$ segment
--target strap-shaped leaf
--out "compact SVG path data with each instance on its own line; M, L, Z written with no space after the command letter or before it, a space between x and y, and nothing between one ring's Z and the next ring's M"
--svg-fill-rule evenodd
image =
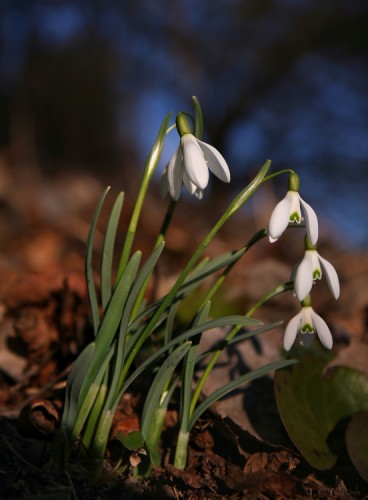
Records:
M228 346L241 341L245 340L262 333L273 329L283 325L283 321L279 321L266 325L262 326L259 328L254 329L241 333L239 333L229 341L225 340L220 340L217 342L207 350L202 353L197 357L196 361L197 363L206 357L219 349L224 349Z
M96 336L100 321L99 309L95 285L94 281L92 259L93 261L93 250L94 238L98 219L105 199L110 189L108 186L102 195L97 205L90 228L87 240L85 259L85 271L88 294L91 310L93 329Z
M88 417L98 395L104 375L109 368L109 364L115 352L115 344L113 344L107 354L99 365L95 377L92 382L87 388L86 393L82 399L79 393L77 414L74 422L73 423L72 438L74 439L78 437Z
M193 337L193 342L185 358L183 365L183 375L181 395L181 414L180 419L181 423L180 428L180 432L186 432L189 420L191 399L192 399L192 392L193 378L200 336ZM196 317L194 322L194 326L203 324L207 319L210 312L211 302L209 301L199 312Z
M61 425L65 427L65 429L71 429L72 426L76 417L77 405L78 398L80 389L84 380L95 349L95 343L93 342L85 347L73 365L67 379L63 415Z
M141 335L136 344L135 349L138 351L143 344L151 334L161 316L171 305L174 302L179 290L201 257L205 249L221 228L234 213L250 198L257 188L262 182L271 164L269 159L263 166L258 174L251 182L230 204L224 213L201 242L176 281L171 290L164 299L150 320ZM135 356L135 352L131 352L126 361L127 370L131 365Z
M155 312L165 299L166 295L148 306L139 313L129 326L129 332L135 332L144 319L145 323ZM182 300L197 287L200 285L200 281L190 286L186 287L185 291L178 293L173 304L174 305L178 304L180 300ZM194 279L200 273L204 266L210 259L207 257L196 266L190 275L187 279ZM174 315L174 311L170 314Z
M107 354L118 329L129 292L137 273L141 257L141 252L136 252L130 260L115 289L96 337L96 348L83 384L80 393L80 400L83 401L90 386L96 378L99 368Z
M136 300L139 294L140 290L147 278L152 272L162 252L165 245L164 241L157 246L142 267L133 285L126 304L122 318L122 326L123 330L127 330L132 311Z
M179 363L188 351L191 345L191 342L185 342L174 350L165 360L154 379L147 396L142 414L142 418L141 433L145 440L147 439L147 434L150 424L150 418L154 411L159 407L163 392L171 377L173 372Z
M124 194L122 191L116 199L109 218L106 229L104 240L102 257L101 262L101 301L103 310L104 312L111 297L112 291L112 273L114 250L117 230L124 199Z
M252 318L236 315L233 316L227 316L208 321L200 325L195 326L184 333L175 338L166 345L159 349L145 361L136 368L136 369L124 383L114 401L114 405L113 409L115 409L121 397L133 381L147 368L155 363L163 355L171 349L183 342L188 340L197 335L199 335L205 331L220 327L231 325L258 326L261 322Z
M209 276L210 276L221 269L235 262L244 255L245 251L245 247L240 250L235 252L227 252L221 255L216 257L205 264L201 270L201 272L196 275L190 274L188 278L185 282L180 289L178 293L179 293L194 285L194 284L202 281Z
M87 450L90 446L96 432L97 425L101 415L101 411L104 406L105 401L107 392L109 377L109 370L107 366L114 353L114 349L112 349L109 359L106 364L106 368L107 368L104 372L103 377L101 381L98 386L98 391L92 407L89 412L87 420L83 430L83 444Z
M210 261L208 257L204 258L191 272L187 277L182 285L177 292L171 303L168 303L171 326L168 321L165 334L165 344L171 340L171 328L175 315L176 310L180 302L198 287L204 279L211 275L215 272L239 259L244 253L244 249L237 252L228 252ZM144 318L146 320L153 316L157 310L167 298L167 295L166 295L149 306L141 312L129 326L129 330L133 332L137 330L138 326ZM134 343L132 339L130 339L128 353ZM162 322L162 315L158 320L154 328ZM174 310L170 310L173 306Z
M233 390L246 383L266 375L268 372L289 366L298 362L297 360L290 359L292 360L281 360L270 363L241 376L215 391L209 396L197 407L193 413L187 430L190 431L193 426L200 416L214 403Z
M114 367L114 371L112 381L110 387L106 405L108 407L113 398L114 393L117 391L122 382L120 379L121 375L121 371L124 361L125 356L124 356L126 336L128 329L128 325L130 317L132 311L137 297L147 277L155 266L161 254L164 247L164 242L162 242L153 252L142 267L132 285L122 314L119 332L116 361Z
M242 250L238 252L228 252L210 261L208 257L206 257L197 265L186 279L183 285L178 291L174 300L173 301L168 314L171 323L166 326L165 342L171 341L171 329L172 323L175 317L176 310L182 300L184 299L198 287L200 286L201 281L220 269L237 260L243 255L244 251ZM139 314L129 326L129 331L136 331L143 319L146 320L150 318L160 306L167 296L164 296L147 307Z

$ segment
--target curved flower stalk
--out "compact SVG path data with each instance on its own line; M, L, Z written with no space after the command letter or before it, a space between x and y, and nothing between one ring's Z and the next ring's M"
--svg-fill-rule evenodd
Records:
M272 243L278 240L288 226L289 222L293 222L299 224L302 220L302 210L305 219L307 234L309 239L314 246L317 242L318 238L318 220L315 212L312 207L301 198L298 191L300 184L299 178L297 174L291 173L289 177L289 190L285 196L275 207L271 215L268 228L269 241Z
M296 339L299 333L303 335L312 335L317 334L323 346L328 349L331 349L333 344L333 340L331 332L326 322L313 310L309 296L302 302L302 310L290 320L285 329L284 342L284 347L286 351L289 351Z
M176 201L180 198L182 183L189 193L196 196L199 200L202 198L209 181L209 170L223 182L230 182L230 173L229 168L225 160L218 150L212 146L198 139L191 133L188 121L182 113L179 113L176 121L178 131L180 135L180 145L164 170L161 178L160 189L162 196L168 192L173 199Z
M333 265L319 254L315 245L313 247L306 237L306 251L303 259L296 270L294 282L294 290L297 297L300 301L304 300L310 292L313 286L314 280L320 280L324 274L326 278L329 289L336 300L339 298L340 292L340 285L338 275Z

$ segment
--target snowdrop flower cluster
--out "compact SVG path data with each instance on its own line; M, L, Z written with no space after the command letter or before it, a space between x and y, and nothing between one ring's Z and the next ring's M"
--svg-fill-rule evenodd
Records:
M179 113L176 120L177 129L180 136L180 144L173 156L164 170L161 178L160 189L162 195L169 193L173 200L177 201L181 193L181 189L183 184L188 192L200 199L202 198L209 181L209 170L223 182L230 182L230 173L229 168L225 160L218 150L212 146L198 139L192 133L188 121L183 113Z
M318 221L315 211L299 195L300 180L296 173L291 173L289 177L289 189L284 199L279 202L272 212L268 226L268 236L271 243L276 242L291 222L300 224L303 212L307 234L305 238L305 254L292 278L294 282L294 293L301 303L302 308L300 312L290 320L286 327L284 339L284 347L288 352L299 334L312 334L316 332L322 344L328 349L332 348L333 342L331 333L327 324L313 309L311 305L310 293L316 280L320 280L325 273L328 287L336 300L340 294L340 287L338 275L332 264L322 257L317 251L318 229Z

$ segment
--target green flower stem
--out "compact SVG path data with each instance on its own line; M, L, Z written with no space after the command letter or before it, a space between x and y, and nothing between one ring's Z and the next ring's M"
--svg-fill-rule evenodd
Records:
M103 361L93 382L90 384L83 397L81 397L81 388L79 388L77 400L78 406L75 417L71 423L72 429L67 431L70 436L70 441L72 442L79 437L86 422L89 417L90 413L94 407L95 402L98 397L101 386L104 380L105 374L108 372L111 359L114 354L115 349L112 347ZM93 360L83 360L83 362L91 363ZM73 384L75 384L79 381L74 380Z
M171 199L162 225L158 236L154 246L154 250L164 241L166 234L168 228L172 219L177 203L177 201ZM139 311L144 298L149 281L151 277L152 273L150 273L141 289L134 306L132 311L131 320L135 318Z
M229 332L225 338L225 347L221 348L214 352L201 377L197 385L193 395L190 407L190 415L192 415L194 411L199 397L202 391L204 385L216 362L228 343L241 330L242 326L236 326ZM247 317L252 317L252 316L256 310L273 297L279 294L293 289L293 282L288 282L278 286L267 293L244 315Z
M178 439L174 459L174 466L180 469L184 469L187 457L187 441L184 436L189 435L189 420L191 416L190 411L190 407L192 392L193 377L199 341L199 337L196 344L191 346L184 361L181 394L181 401L180 424ZM208 303L207 312L208 314L210 307L210 303ZM184 445L186 449L182 449Z
M265 177L262 182L266 182L273 178L274 178L285 173L291 174L295 174L295 172L293 170L289 169L283 169L285 170L281 170L269 175L270 176Z
M228 265L222 272L210 288L204 298L198 310L201 310L208 301L212 300L213 296L214 296L221 286L226 277L238 261L252 246L268 234L266 229L262 229L255 234L249 241L246 246L242 248L238 258L233 262ZM238 253L235 250L234 253Z
M127 264L133 244L141 211L148 187L159 162L161 155L165 137L168 132L168 124L171 117L171 112L164 120L161 126L149 156L147 160L142 181L126 236L122 253L118 269L117 277L116 281L118 281L122 274Z
M181 383L181 400L180 423L179 436L187 433L189 429L190 405L192 394L192 389L195 366L200 337L197 337L193 342L185 357L182 370ZM211 302L209 301L200 307L198 312L193 322L193 326L196 326L206 322L208 318L211 307ZM184 451L177 445L175 452L174 463L181 463L184 459ZM180 446L182 446L181 440L179 439Z
M190 433L181 430L178 435L178 439L174 461L174 465L177 469L184 470L186 466L187 460L187 453L189 438Z
M166 309L171 304L180 288L188 275L194 267L210 242L217 233L229 218L239 210L244 204L254 193L259 186L270 167L271 161L267 160L256 177L253 180L230 204L225 212L203 240L176 281L173 287L147 325L138 339L135 345L129 354L122 371L120 378L118 387L120 388L137 354L155 327L162 314Z
M179 436L181 436L177 443L174 460L174 465L178 468L182 470L185 468L187 457L187 441L185 441L185 436L189 434L189 422L201 390L199 392L195 391L190 401L189 406L183 416L180 427ZM199 310L203 309L209 302L218 290L233 267L242 256L256 243L266 236L267 232L264 228L255 234L249 241L247 245L243 247L242 252L237 260L228 265L210 288L203 300ZM202 388L207 377L203 379L201 387ZM216 357L213 362L213 366L217 359ZM210 368L208 373L210 373L212 368Z

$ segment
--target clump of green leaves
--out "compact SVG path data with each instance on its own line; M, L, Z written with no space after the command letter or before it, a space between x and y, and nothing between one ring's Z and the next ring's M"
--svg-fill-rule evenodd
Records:
M95 281L94 242L96 230L109 188L105 190L97 206L91 225L86 248L86 278L91 311L94 339L80 354L68 376L62 422L54 442L54 463L63 468L71 457L75 442L81 442L80 459L88 459L88 466L95 477L103 462L115 411L122 397L134 384L138 386L143 377L152 379L140 417L140 430L125 436L117 436L125 448L146 457L139 466L139 473L149 473L151 467L161 462L159 445L166 413L171 402L180 400L180 415L174 465L182 470L186 466L189 436L194 424L213 403L239 386L273 371L293 364L296 360L282 359L244 374L219 389L205 399L200 398L203 386L215 365L220 354L231 343L242 341L281 324L263 325L252 317L258 308L276 295L293 289L293 282L282 283L267 293L250 309L243 314L214 317L211 308L212 300L233 267L252 247L268 234L267 228L260 230L240 249L232 250L211 259L205 256L205 250L222 227L251 197L262 184L276 175L286 173L295 177L292 171L284 170L268 175L271 163L267 160L252 181L233 200L190 257L167 294L146 303L146 290L164 251L165 239L179 198L182 182L190 193L201 199L208 182L208 168L224 182L229 182L230 176L226 162L217 150L200 140L203 128L202 114L198 101L194 97L195 117L180 113L174 126L170 126L171 114L164 119L147 160L141 184L120 255L118 268L115 272L113 263L118 254L118 230L125 194L120 193L113 204L103 236L103 250L99 265L98 289ZM164 171L162 178L171 196L166 214L151 253L142 263L142 251L132 251L142 208L151 180L160 160L166 136L175 126L181 135L179 148ZM203 332L224 327L228 328L222 342L202 354L198 348ZM179 306L206 283L206 292L184 324L178 320ZM273 216L274 242L289 223L289 215L282 221L277 214ZM205 370L194 385L197 368L205 358L207 364ZM294 189L292 197L305 204ZM281 203L288 204L291 194ZM150 343L153 349L145 349ZM192 129L187 118L191 119Z

